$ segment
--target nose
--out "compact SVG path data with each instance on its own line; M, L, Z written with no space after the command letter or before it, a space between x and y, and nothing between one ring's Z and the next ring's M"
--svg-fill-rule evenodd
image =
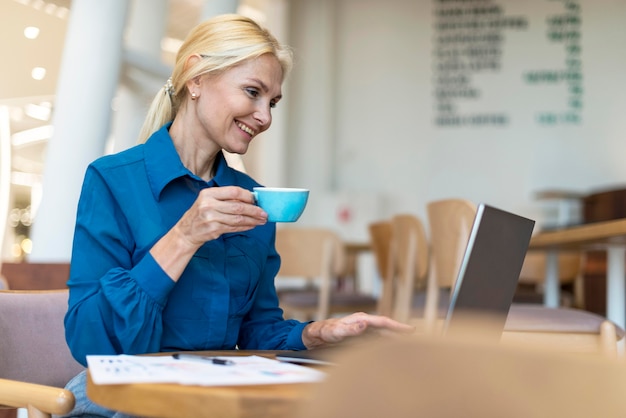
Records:
M256 121L265 129L267 129L271 123L272 119L271 111L269 106L260 106L255 112L253 116Z

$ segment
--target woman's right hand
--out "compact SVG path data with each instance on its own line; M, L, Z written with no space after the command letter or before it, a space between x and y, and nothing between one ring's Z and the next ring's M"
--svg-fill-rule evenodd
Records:
M227 186L225 187L216 187L203 189L190 209L184 214L175 227L190 244L199 247L207 241L216 239L224 233L245 231L267 222L267 214L259 207L254 204L254 197L250 191L236 186Z
M267 214L259 207L254 204L254 198L252 192L237 186L207 188L202 190L189 210L188 209L173 228L154 245L150 252L157 262L174 281L178 280L188 262L199 247L208 241L216 239L226 233L246 231L267 222Z

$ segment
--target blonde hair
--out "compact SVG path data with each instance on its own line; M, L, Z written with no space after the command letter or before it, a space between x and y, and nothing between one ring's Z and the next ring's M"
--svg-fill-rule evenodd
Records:
M293 64L292 52L288 47L279 43L273 35L250 18L234 14L226 14L217 16L201 23L191 30L177 53L175 65L171 77L155 96L150 107L139 136L139 143L144 142L167 122L173 120L188 94L186 83L195 77L206 74L218 74L247 60L266 54L273 54L280 63L283 73L283 80L288 76ZM190 68L185 68L186 59L196 53L203 58Z

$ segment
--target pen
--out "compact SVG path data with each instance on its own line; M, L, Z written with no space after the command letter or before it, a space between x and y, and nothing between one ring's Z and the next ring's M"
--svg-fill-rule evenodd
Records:
M175 359L180 360L200 361L203 362L209 362L213 364L220 365L235 365L235 362L231 360L205 356L193 354L182 354L176 353L171 356Z

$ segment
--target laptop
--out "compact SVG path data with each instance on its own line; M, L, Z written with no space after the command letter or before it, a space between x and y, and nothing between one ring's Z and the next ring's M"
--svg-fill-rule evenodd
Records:
M486 337L500 339L515 292L534 226L535 221L485 204L479 204L468 242L451 297L447 315L444 325L444 335L451 335L462 330L468 319L479 317L485 319L489 325Z
M448 311L444 324L444 335L453 336L466 330L467 321L479 319L484 321L481 337L490 339L499 340L502 334L517 285L534 226L535 221L485 204L479 204L454 288L451 295ZM308 364L331 364L329 354L334 354L341 346L316 350L284 352L278 353L277 360Z

